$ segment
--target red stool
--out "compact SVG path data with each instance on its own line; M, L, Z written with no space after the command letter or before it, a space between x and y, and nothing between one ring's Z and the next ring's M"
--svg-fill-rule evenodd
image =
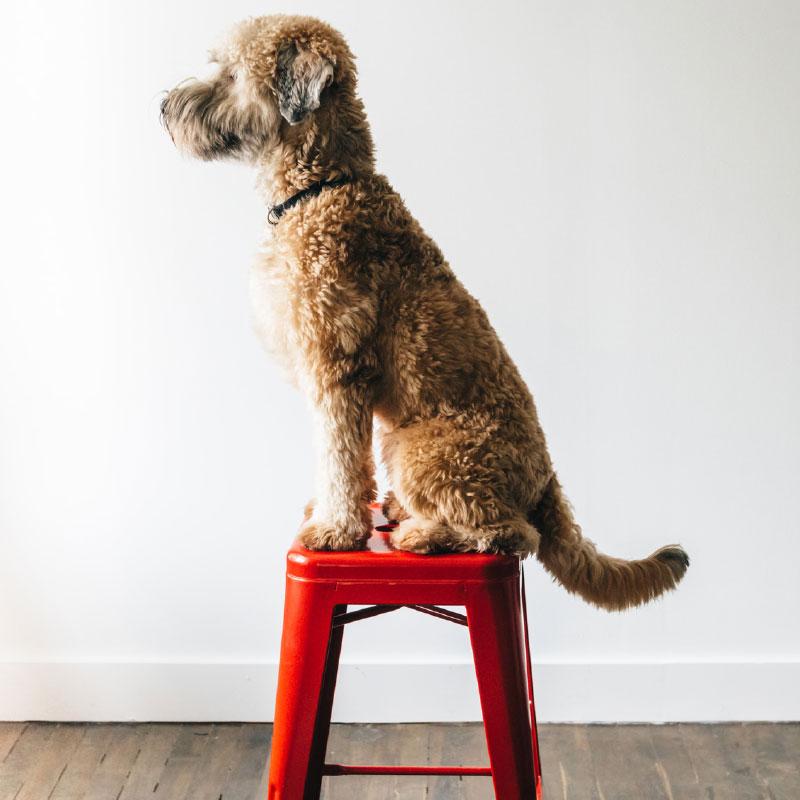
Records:
M491 775L497 800L528 800L541 797L542 789L523 580L518 558L483 554L455 554L424 556L392 550L388 544L388 524L375 529L367 550L352 552L313 552L296 542L288 553L285 609L268 789L268 800L318 800L323 775L385 774L390 775ZM352 622L403 608L410 608L469 628L491 767L425 766L356 766L324 763L344 625ZM441 606L466 606L465 616ZM347 612L348 605L369 605L363 609Z

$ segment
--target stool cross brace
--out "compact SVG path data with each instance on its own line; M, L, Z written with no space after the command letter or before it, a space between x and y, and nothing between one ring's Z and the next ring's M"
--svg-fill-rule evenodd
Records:
M334 628L340 627L349 623L395 611L401 608L407 608L458 624L465 626L469 625L465 615L434 605L423 605L409 604L407 605L377 605L371 606L351 612L340 612L334 615L332 623Z

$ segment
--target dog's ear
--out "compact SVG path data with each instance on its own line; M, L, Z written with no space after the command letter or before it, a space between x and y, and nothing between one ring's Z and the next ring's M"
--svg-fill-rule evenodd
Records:
M333 81L334 65L330 60L309 50L299 48L294 41L289 41L279 49L277 61L276 87L280 112L286 121L293 125L303 121L310 113L319 107L321 92Z

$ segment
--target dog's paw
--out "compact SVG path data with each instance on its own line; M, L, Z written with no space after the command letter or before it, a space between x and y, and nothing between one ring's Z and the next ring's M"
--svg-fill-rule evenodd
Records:
M539 534L533 526L521 519L510 520L476 529L460 527L451 527L445 523L409 518L400 523L390 534L393 548L421 554L431 554L459 552L470 552L504 554L524 557L535 553L539 544Z
M401 522L410 516L402 506L393 491L388 491L384 498L382 505L382 513L387 520L394 522Z
M362 524L356 525L339 525L318 520L308 519L299 531L299 540L307 548L313 550L338 551L358 550L363 549L371 533L371 527Z
M390 534L390 538L393 548L419 554L432 554L448 552L454 552L457 548L457 538L455 533L447 526L435 522L406 517Z
M311 498L307 503L304 508L302 521L305 523L312 517L314 511L315 505L315 498Z

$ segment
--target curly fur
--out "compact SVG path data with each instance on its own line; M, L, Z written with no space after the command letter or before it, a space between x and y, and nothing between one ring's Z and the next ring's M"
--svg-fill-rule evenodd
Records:
M426 235L384 176L375 173L371 135L357 90L353 56L341 35L324 23L308 17L271 16L242 22L212 55L219 72L209 81L186 81L167 94L162 105L163 120L178 148L203 159L234 157L256 166L267 204L277 203L315 182L345 177L350 182L297 203L269 233L251 277L257 329L311 402L318 442L317 491L300 533L308 548L345 549L362 547L371 530L368 505L376 496L371 444L374 417L380 421L382 452L394 490L385 505L387 515L401 522L393 534L394 546L417 552L474 551L534 554L566 589L603 608L619 609L644 602L675 586L689 565L685 552L675 545L636 562L602 556L581 534L557 482L531 395L479 304L460 283L434 242Z

